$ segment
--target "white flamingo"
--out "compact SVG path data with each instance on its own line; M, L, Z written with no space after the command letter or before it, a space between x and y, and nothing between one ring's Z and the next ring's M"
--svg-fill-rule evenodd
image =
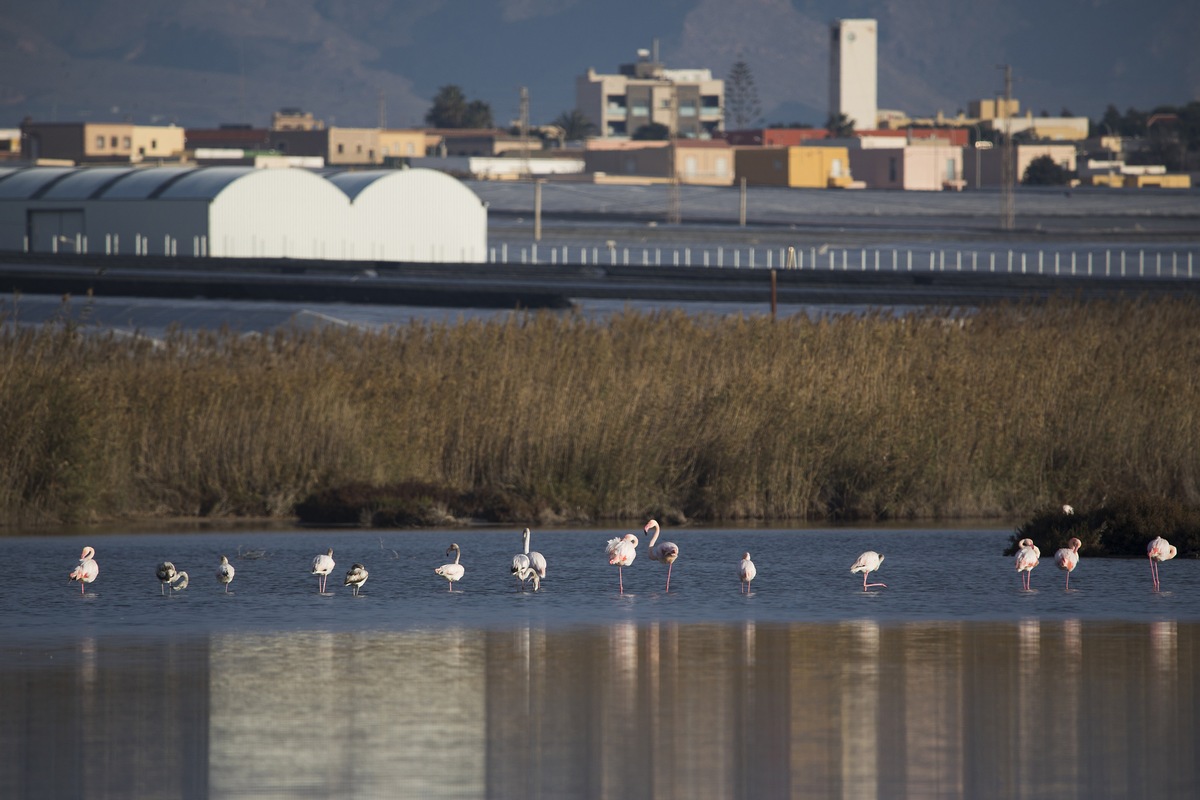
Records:
M740 592L749 593L751 581L756 577L756 568L752 560L749 552L745 552L739 566L739 574L740 582L739 586Z
M609 540L606 547L606 553L609 557L608 564L617 565L619 572L619 581L620 593L623 593L623 578L622 571L623 567L632 564L636 557L638 542L637 537L632 534L627 534L623 537Z
M236 571L232 564L230 564L227 556L221 555L221 562L216 571L216 576L219 582L224 585L224 592L228 593L230 585L235 576Z
M454 552L455 558L453 563L446 564L435 569L435 573L445 578L448 582L449 591L453 591L453 583L461 579L465 573L465 569L460 563L461 551L458 543L452 543L446 552L447 557Z
M328 548L327 553L317 555L313 560L312 565L311 574L318 576L318 591L323 595L326 591L326 587L328 575L332 572L335 566L335 562L332 557L333 555L333 548Z
M368 579L369 574L365 567L359 563L354 563L349 571L348 570L345 577L344 586L353 586L352 592L354 596L358 596L359 591Z
M539 590L541 581L546 575L546 560L539 552L530 552L530 528L525 528L522 535L523 541L523 552L514 556L512 560L511 572L521 581L521 587L523 592L526 581L532 579L535 593Z
M1160 585L1158 569L1158 563L1172 559L1177 555L1177 548L1171 544L1163 537L1156 537L1147 544L1147 552L1151 567L1154 592L1160 591Z
M878 571L885 557L874 551L866 551L859 556L857 560L853 563L850 571L853 573L863 572L863 590L873 587L882 587L886 588L886 584L882 583L867 583L869 574L874 571Z
M659 523L652 518L644 527L644 533L649 533L652 527L654 532L648 544L648 556L651 560L669 564L665 591L669 592L669 586L672 567L679 554L679 547L673 542L665 541L656 545L660 532Z
M1068 547L1060 549L1056 551L1054 560L1057 567L1066 572L1066 588L1069 589L1069 579L1071 572L1075 569L1078 564L1079 560L1078 552L1081 546L1081 541L1076 538L1071 538L1068 543Z
M159 564L156 569L156 576L160 581L160 594L165 595L166 586L173 583L178 573L175 566L172 562L166 561Z
M94 581L98 575L99 568L97 563L94 559L95 552L92 547L87 546L82 549L79 563L69 575L70 580L78 581L80 583L81 595L84 594L85 585Z
M1040 549L1036 547L1031 539L1025 538L1018 541L1018 551L1015 557L1015 568L1020 573L1025 573L1021 576L1024 590L1030 590L1031 570L1038 565L1040 558Z

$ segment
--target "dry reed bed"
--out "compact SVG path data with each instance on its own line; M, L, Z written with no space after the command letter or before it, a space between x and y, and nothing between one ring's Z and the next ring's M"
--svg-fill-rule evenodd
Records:
M1115 486L1200 503L1200 305L1186 300L1080 303L1064 300L1046 304L987 308L963 319L934 313L779 320L624 314L603 323L543 313L490 323L418 324L377 333L335 329L243 337L224 333L174 334L163 344L90 335L71 328L5 329L0 334L0 517L10 523L162 515L291 515L296 502L318 489L357 482L380 485L415 479L463 491L485 489L509 493L564 519L640 517L650 513L710 518L933 518L1022 516L1048 504L1096 502Z

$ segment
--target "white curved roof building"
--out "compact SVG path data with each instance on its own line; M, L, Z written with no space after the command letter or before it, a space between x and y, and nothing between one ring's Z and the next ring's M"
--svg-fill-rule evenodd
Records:
M259 170L246 167L107 167L77 168L32 167L0 170L0 251L67 252L434 262L486 261L486 206L458 180L429 170L317 173L295 169Z

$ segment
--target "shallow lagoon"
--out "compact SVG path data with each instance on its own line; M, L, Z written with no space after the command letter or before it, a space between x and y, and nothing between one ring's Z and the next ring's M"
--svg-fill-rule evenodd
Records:
M1177 559L1162 566L1163 593L1153 593L1146 561L1082 558L1068 593L1047 552L1026 594L1003 551L1008 530L723 530L666 529L683 550L664 595L665 568L640 556L624 573L626 594L602 554L609 530L536 530L532 543L550 562L543 591L521 593L506 567L521 543L517 530L215 532L3 539L11 563L23 565L0 596L0 796L7 797L810 797L1192 797L1200 783L1194 756L1200 749L1200 562ZM881 589L864 592L848 566L864 548L885 553ZM96 547L101 577L82 594L65 579L84 543ZM452 594L434 572L451 540L460 543L467 575ZM191 573L189 589L162 598L153 566L165 558ZM331 545L338 564L325 597L307 572L313 556ZM760 574L749 597L739 595L736 568L742 551L751 550ZM357 599L340 582L354 560L373 573ZM228 597L213 576L222 552L239 570ZM239 550L265 549L262 559L237 558Z

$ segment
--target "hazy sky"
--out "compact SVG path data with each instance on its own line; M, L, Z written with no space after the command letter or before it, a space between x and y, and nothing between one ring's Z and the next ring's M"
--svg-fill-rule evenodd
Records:
M15 125L27 115L36 119L166 121L203 127L231 121L266 125L272 109L299 106L336 125L420 125L438 86L454 84L491 105L497 123L517 117L519 88L529 86L533 122L546 122L574 107L575 79L590 67L609 73L656 41L668 67L707 67L722 78L740 56L753 68L766 122L824 122L828 91L828 24L836 17L872 17L879 20L879 105L915 114L954 113L974 98L993 96L1003 88L998 64L1012 63L1021 107L1058 114L1062 109L1098 118L1107 103L1145 108L1200 99L1200 3L1195 0L1012 0L1002 3L959 0L621 0L354 0L214 0L201 4L144 0L46 0L0 10L0 125Z

